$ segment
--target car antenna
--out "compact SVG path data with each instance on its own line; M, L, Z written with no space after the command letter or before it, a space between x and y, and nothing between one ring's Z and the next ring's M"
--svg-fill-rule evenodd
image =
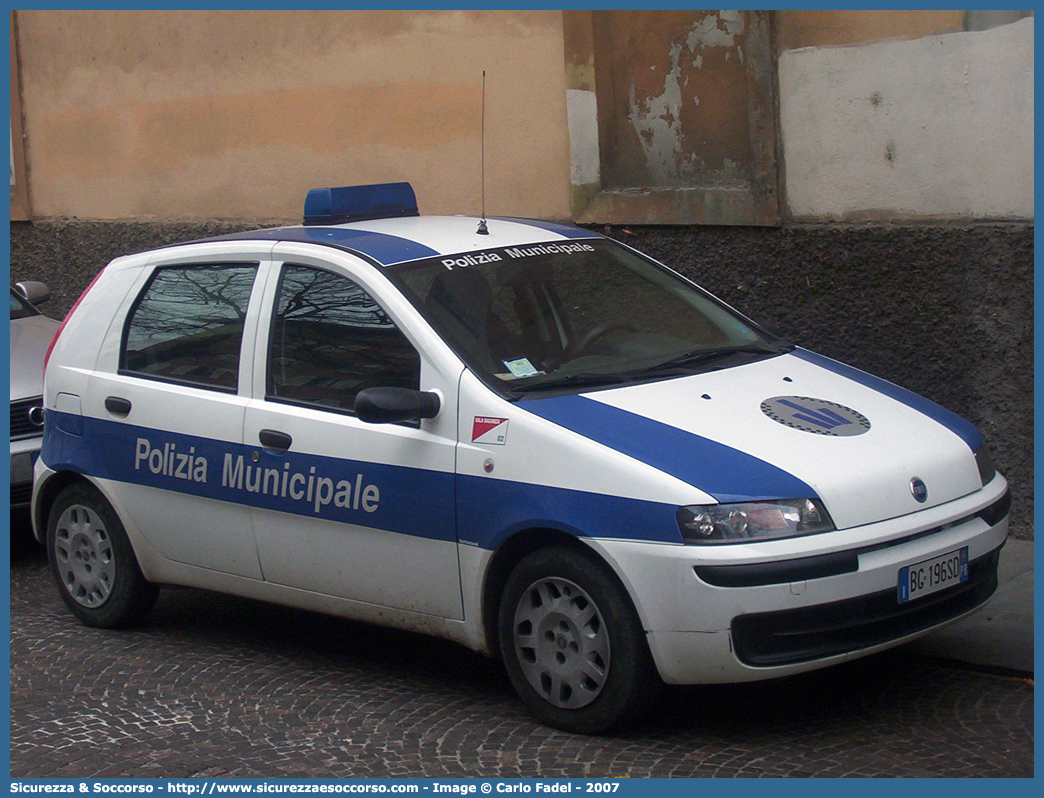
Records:
M485 112L485 81L486 71L482 70L482 93L481 116L481 156L480 160L481 204L481 217L476 234L483 235L489 235L485 215L485 202L484 191L485 187L484 178L484 134Z

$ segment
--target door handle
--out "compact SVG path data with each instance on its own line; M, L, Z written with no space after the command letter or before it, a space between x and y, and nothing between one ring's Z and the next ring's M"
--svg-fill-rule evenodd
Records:
M128 400L124 398L113 396L108 396L104 402L105 408L112 414L120 416L127 416L130 412L132 408L132 403Z
M267 429L262 429L259 433L259 440L265 448L279 452L284 452L288 450L292 444L292 437L288 434L279 431Z

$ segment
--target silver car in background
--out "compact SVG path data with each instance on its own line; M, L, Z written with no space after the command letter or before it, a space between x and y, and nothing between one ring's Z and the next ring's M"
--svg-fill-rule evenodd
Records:
M32 489L33 466L40 450L43 425L42 390L44 357L59 326L58 322L43 315L35 306L50 299L50 290L45 284L37 281L18 282L10 291L10 385L11 509L28 507Z

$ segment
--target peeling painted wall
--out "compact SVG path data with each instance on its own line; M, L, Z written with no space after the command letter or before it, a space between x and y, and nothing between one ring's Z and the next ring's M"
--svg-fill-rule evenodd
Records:
M424 213L480 211L481 71L487 69L486 120L486 211L562 219L569 215L570 193L561 13L556 11L19 11L18 20L33 213L42 217L296 219L308 187L402 180L413 182Z
M628 120L637 134L645 155L645 164L656 185L669 185L680 179L684 185L699 180L732 183L742 179L739 162L724 154L719 163L708 168L706 153L689 151L682 124L686 101L690 101L697 116L700 112L701 98L696 88L685 98L682 91L704 67L704 53L720 50L724 64L734 55L736 68L742 67L744 60L742 37L745 31L745 16L739 11L721 10L692 24L684 41L672 42L669 52L669 67L662 76L663 92L655 96L637 97L635 82L631 82L628 92ZM731 104L745 111L745 91L731 98Z
M778 223L774 81L769 12L697 10L563 11L573 195L572 218L583 223L772 224Z
M858 47L801 49L785 52L779 58L780 119L785 163L786 196L790 211L797 220L842 220L926 218L979 219L1033 219L1033 18L990 30L932 36L910 41L888 41Z
M748 72L744 51L751 26L761 24L760 16L739 11L621 12L608 14L606 39L611 95L603 138L610 145L603 184L612 187L670 187L700 185L738 185L750 180L752 174L748 111Z

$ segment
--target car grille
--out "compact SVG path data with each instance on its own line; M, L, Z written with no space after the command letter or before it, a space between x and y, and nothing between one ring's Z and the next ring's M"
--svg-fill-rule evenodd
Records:
M10 505L12 509L28 505L31 499L33 485L30 481L29 483L11 484Z
M11 403L10 428L10 438L14 440L42 436L42 425L37 425L30 420L30 410L35 407L42 408L42 397L39 396L20 400Z
M732 635L737 657L746 664L756 666L777 666L804 662L872 647L931 627L961 615L983 604L997 589L998 549L969 563L969 577L966 582L906 604L899 605L896 588L848 600L794 610L739 616L733 620Z

